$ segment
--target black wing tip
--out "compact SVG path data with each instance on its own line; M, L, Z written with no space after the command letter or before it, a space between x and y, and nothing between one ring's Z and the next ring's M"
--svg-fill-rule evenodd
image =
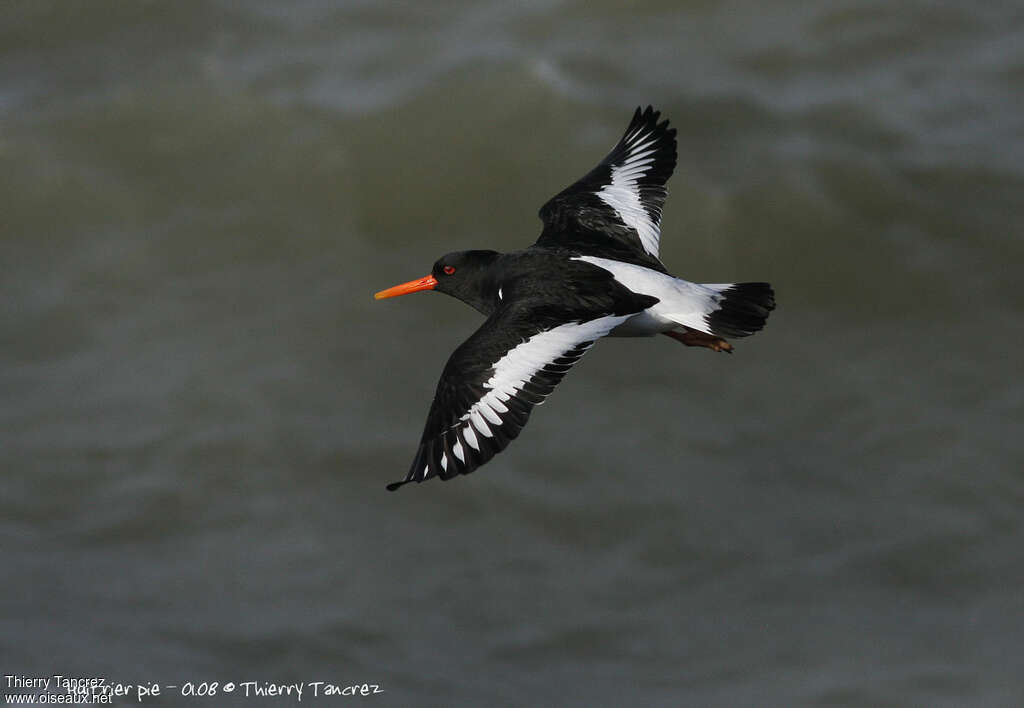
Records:
M659 116L660 118L660 110L655 109L651 103L646 106L638 105L634 114L633 120L637 120L642 118L645 122L656 121Z
M478 461L467 460L459 469L443 471L438 464L435 471L431 471L424 475L419 475L412 473L404 480L393 482L386 485L387 491L393 492L405 485L414 482L418 484L436 478L446 482L451 480L461 475L468 475L487 462L497 452L504 448L503 444L499 450L491 452ZM508 436L509 441L519 433Z
M559 232L571 227L581 227L576 221L578 210L591 208L580 195L591 195L605 186L609 167L629 155L629 142L641 135L652 137L655 141L658 164L647 173L642 189L665 193L649 195L658 201L653 205L658 211L652 214L656 222L660 222L660 207L668 193L664 186L675 169L678 155L676 136L676 129L669 126L669 120L658 121L662 113L649 104L645 107L637 106L630 122L619 141L598 165L583 177L567 187L543 204L537 214L546 226L538 245L544 240L547 231ZM551 240L559 241L561 233L553 236ZM641 248L638 243L634 248Z
M390 492L393 492L405 485L414 482L419 483L425 480L423 479L417 479L416 475L410 472L404 480L393 482L386 485L386 489Z
M654 108L652 104L648 104L645 108L638 105L630 122L629 129L644 126L651 130L665 131L666 135L675 136L676 132L675 128L670 127L670 121L667 119L659 121L661 117L661 111Z
M674 171L678 157L676 128L671 127L668 118L659 122L661 112L649 105L643 109L638 106L631 121L619 142L607 159L622 158L628 151L627 144L632 143L640 136L648 136L655 141L659 165L647 175L647 180L662 189Z

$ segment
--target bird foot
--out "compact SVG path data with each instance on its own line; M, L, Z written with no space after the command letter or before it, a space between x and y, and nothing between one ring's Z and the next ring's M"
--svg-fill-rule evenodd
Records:
M684 332L671 331L662 333L688 346L698 346L705 347L717 352L721 352L732 353L734 349L732 345L724 339L695 330L687 327Z

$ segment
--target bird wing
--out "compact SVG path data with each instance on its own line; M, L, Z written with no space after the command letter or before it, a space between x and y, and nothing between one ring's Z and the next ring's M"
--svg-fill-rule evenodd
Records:
M392 491L409 482L421 482L437 475L445 480L460 474L467 474L484 464L516 438L527 422L533 407L542 403L569 370L595 342L632 315L628 314L604 314L589 320L562 322L532 308L509 307L496 312L452 354L441 376L415 459L405 480L387 485Z
M666 184L674 169L677 157L675 129L668 127L668 121L657 122L661 114L649 106L645 110L637 109L626 131L614 149L588 174L549 200L538 212L545 227L537 242L537 246L569 248L583 254L623 260L666 271L658 258L662 208L667 195Z

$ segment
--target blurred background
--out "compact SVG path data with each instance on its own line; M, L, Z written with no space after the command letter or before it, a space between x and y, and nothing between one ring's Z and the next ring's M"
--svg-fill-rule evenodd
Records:
M126 683L324 682L380 685L385 694L356 699L373 705L1009 706L1024 703L1024 386L1022 382L1024 222L1024 16L1019 2L602 2L36 1L0 5L0 548L0 660L3 674L97 676ZM579 365L512 447L472 476L384 492L410 465L439 373L451 351L481 323L477 312L434 293L375 303L374 291L425 274L439 254L469 247L518 250L537 238L539 205L590 169L620 137L636 105L651 103L678 129L679 159L662 223L662 259L675 274L697 281L771 280L780 302L766 329L726 357L659 339L602 341ZM188 699L169 691L148 705L251 705L238 695Z

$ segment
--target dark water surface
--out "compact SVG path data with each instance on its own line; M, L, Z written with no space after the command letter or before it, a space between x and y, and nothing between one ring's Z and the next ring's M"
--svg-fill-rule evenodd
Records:
M1024 289L1024 15L1018 2L654 2L635 8L619 2L76 2L36 1L0 5L0 549L0 673L37 677L59 674L165 686L147 705L292 705L297 698L180 697L186 682L380 684L384 695L304 698L303 705L486 706L1024 706ZM375 303L373 291L424 274L438 255L461 247L522 248L538 235L537 207L601 158L638 104L655 103L678 128L680 158L665 211L662 258L676 274L698 281L771 280L781 303L763 334L738 343L734 357L683 348L665 338L600 342L508 451L471 477L384 492L409 466L437 377L450 353L481 321L461 302L431 294Z

